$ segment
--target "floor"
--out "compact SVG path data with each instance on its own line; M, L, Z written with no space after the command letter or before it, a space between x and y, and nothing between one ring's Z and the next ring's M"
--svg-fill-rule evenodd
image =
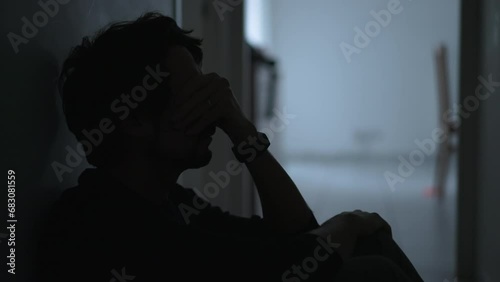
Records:
M453 281L454 246L455 242L456 188L456 162L452 161L446 188L446 193L442 201L428 194L433 179L434 161L430 159L420 166L415 168L414 173L405 179L404 183L398 183L393 191L387 183L383 173L388 170L396 173L399 162L396 156L394 161L378 161L370 160L318 162L306 161L292 161L285 164L286 169L301 191L304 197L311 207L320 223L340 212L358 209L377 212L391 224L394 238L405 252L426 282L436 282Z

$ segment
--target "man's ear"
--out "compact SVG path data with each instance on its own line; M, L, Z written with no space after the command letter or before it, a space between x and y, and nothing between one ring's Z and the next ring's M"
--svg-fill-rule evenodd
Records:
M154 128L150 121L142 118L137 115L132 114L120 122L120 130L124 133L133 136L141 137L154 136Z

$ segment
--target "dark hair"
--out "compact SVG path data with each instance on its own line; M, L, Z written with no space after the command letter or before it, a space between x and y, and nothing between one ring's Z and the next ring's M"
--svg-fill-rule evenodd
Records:
M145 67L149 66L154 70L159 64L165 70L164 62L168 48L175 45L183 46L191 53L197 63L201 64L203 54L200 47L203 40L188 36L193 31L187 31L180 28L173 19L156 12L151 12L143 15L136 20L114 23L98 31L93 38L84 37L81 44L73 48L69 56L65 61L59 80L59 89L62 96L63 108L69 129L76 137L79 142L87 145L92 144L91 148L84 146L88 162L96 166L103 165L108 159L116 159L122 146L122 135L117 126L120 121L117 114L111 112L111 104L124 93L130 93L134 86L142 85L142 80L147 74ZM146 99L139 104L138 108L154 115L158 113L169 97L168 89L163 82L159 87L147 92ZM84 135L84 131L95 133L104 118L109 118L116 127L110 134L100 133L104 136L99 144L94 144Z

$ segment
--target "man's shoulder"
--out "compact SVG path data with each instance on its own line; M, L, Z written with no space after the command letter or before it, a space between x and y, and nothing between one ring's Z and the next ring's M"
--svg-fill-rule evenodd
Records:
M78 209L85 205L92 204L92 202L96 202L104 196L104 193L98 193L103 190L101 186L102 185L85 183L86 184L78 183L78 184L65 189L61 192L55 203L53 205L53 209L59 210L60 209Z
M57 216L62 213L68 215L73 210L78 210L89 201L90 197L87 190L85 190L81 185L77 185L69 188L64 189L60 194L56 200L52 205L50 209L51 211L51 216Z
M84 221L97 220L96 216L102 220L116 213L122 213L128 208L134 207L133 202L136 197L130 193L125 189L120 189L119 185L111 182L95 175L94 172L86 170L80 176L77 184L63 190L51 207L49 216L52 222L57 224L63 221L73 221L82 220Z

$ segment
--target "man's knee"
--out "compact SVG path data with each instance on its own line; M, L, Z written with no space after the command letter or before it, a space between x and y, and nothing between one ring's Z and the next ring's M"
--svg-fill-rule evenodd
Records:
M409 281L403 271L391 260L385 257L376 255L368 256L355 257L345 262L338 274L335 281L356 282L398 282Z

